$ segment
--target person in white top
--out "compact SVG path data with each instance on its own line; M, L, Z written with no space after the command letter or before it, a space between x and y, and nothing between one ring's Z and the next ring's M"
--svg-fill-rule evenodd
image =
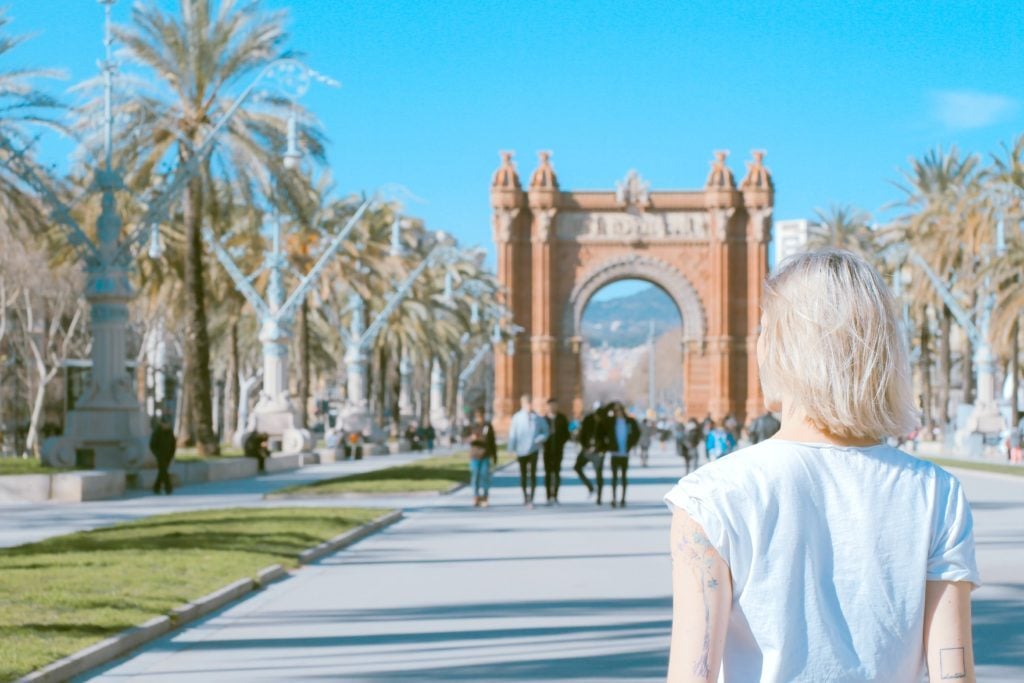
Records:
M919 683L926 671L930 681L975 681L969 592L979 584L970 507L956 478L940 468L881 443L887 435L908 433L916 423L908 357L895 303L878 273L862 258L841 250L825 250L793 256L767 279L757 356L767 408L781 413L781 429L774 437L711 463L683 478L665 497L672 511L673 619L668 679L671 683L780 681Z

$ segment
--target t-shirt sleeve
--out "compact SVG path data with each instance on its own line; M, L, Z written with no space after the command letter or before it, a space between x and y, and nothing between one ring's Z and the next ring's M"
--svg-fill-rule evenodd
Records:
M696 472L682 479L671 489L664 499L670 510L679 509L684 511L701 526L712 545L726 563L731 566L729 537L727 527L715 503L717 497L714 493L714 484Z
M936 503L935 530L928 560L926 580L941 581L970 581L975 589L981 584L976 562L972 512L959 481L951 475L943 473L948 478L947 487L939 487Z

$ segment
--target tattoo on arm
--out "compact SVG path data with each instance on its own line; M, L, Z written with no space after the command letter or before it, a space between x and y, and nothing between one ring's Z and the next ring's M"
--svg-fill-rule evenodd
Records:
M939 650L940 678L943 680L949 680L966 678L965 649L961 646L956 648L944 648Z
M713 563L713 546L700 527L694 523L690 530L684 530L677 547L683 558L690 560L689 566L701 585L704 608L705 626L703 644L699 658L695 661L693 671L695 676L706 680L710 672L710 642L711 634L709 592L717 590L718 582L711 574Z

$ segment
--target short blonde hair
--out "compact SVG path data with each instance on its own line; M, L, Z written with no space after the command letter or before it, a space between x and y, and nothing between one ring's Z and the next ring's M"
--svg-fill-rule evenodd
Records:
M786 398L804 411L815 428L841 437L874 438L905 435L915 428L918 421L913 401L908 352L895 301L878 272L865 259L844 250L825 249L790 256L765 282L762 328L758 362L762 386L767 402L774 403Z

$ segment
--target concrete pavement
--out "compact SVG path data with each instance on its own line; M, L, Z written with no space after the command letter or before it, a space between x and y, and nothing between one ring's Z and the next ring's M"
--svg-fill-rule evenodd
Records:
M497 475L490 510L470 509L468 490L447 498L417 499L406 520L175 635L154 642L133 657L82 681L247 681L258 680L407 681L664 681L670 621L669 561L666 550L668 515L659 499L679 475L679 459L665 452L655 454L649 469L631 466L630 506L625 509L596 508L566 465L562 507L523 510L514 470ZM985 586L974 594L976 649L980 681L1024 681L1024 540L1024 481L964 471L959 473L974 507L979 561Z

